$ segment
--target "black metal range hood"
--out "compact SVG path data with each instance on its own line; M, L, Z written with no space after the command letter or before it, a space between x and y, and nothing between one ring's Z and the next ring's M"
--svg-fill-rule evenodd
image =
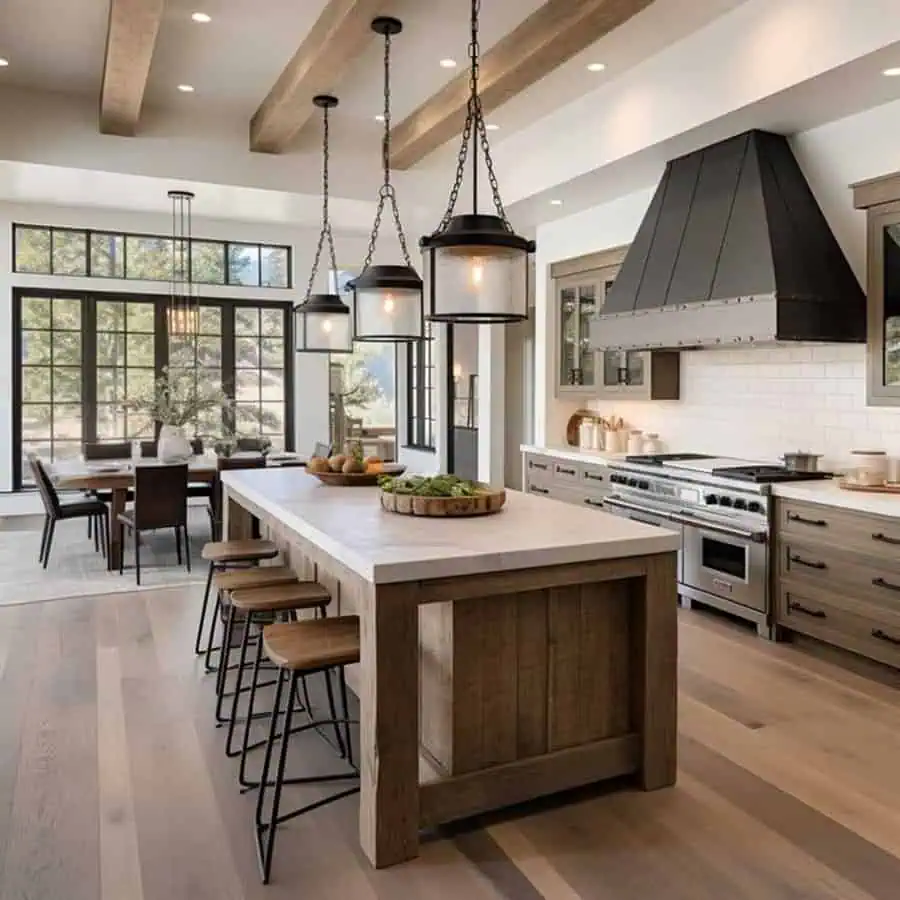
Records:
M753 130L669 162L649 208L590 334L596 349L640 349L738 345L792 341L864 342L866 338L866 299L811 190L784 135Z

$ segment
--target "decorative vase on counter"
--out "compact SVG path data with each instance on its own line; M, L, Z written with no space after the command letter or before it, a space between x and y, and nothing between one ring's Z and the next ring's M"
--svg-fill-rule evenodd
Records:
M169 425L161 425L158 442L158 457L163 462L176 462L188 460L193 454L192 446L186 437L181 427Z

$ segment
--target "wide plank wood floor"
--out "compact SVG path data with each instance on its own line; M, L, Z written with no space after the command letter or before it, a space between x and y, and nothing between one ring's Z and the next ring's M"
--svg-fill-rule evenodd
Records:
M768 645L749 632L695 612L681 614L680 774L675 789L647 794L631 789L580 792L563 804L543 804L445 831L424 843L419 861L376 873L364 863L356 842L356 797L295 820L280 831L271 887L258 884L251 821L253 799L236 790L233 763L222 753L223 731L212 726L212 679L203 675L191 651L198 598L195 588L50 602L0 609L0 900L496 900L742 900L894 900L900 896L900 694L889 680L872 680L788 645ZM316 745L293 759L311 760L325 745L313 736Z

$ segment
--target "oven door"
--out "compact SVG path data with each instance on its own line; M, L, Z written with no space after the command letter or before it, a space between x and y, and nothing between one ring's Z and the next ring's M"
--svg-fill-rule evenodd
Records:
M762 612L767 610L767 573L768 545L766 532L746 529L737 524L703 523L687 518L681 518L684 525L682 542L683 550L683 583L687 586Z
M681 539L683 529L681 523L671 518L669 514L662 511L656 511L651 508L610 495L603 500L604 511L620 517L628 518L641 523L665 528L678 534ZM682 545L680 541L677 553L677 579L680 584L682 580Z

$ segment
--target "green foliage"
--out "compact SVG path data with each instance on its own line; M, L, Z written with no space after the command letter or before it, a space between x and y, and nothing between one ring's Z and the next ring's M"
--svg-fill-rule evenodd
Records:
M203 413L215 409L222 410L224 414L233 408L233 402L220 388L196 377L192 370L170 369L164 366L162 376L156 379L151 390L129 397L121 406L125 412L137 413L161 424L180 427L195 424Z
M433 476L413 476L403 477L381 476L378 482L384 492L405 495L448 498L453 497L472 497L479 493L478 485L474 482L460 478L456 475L444 474Z

